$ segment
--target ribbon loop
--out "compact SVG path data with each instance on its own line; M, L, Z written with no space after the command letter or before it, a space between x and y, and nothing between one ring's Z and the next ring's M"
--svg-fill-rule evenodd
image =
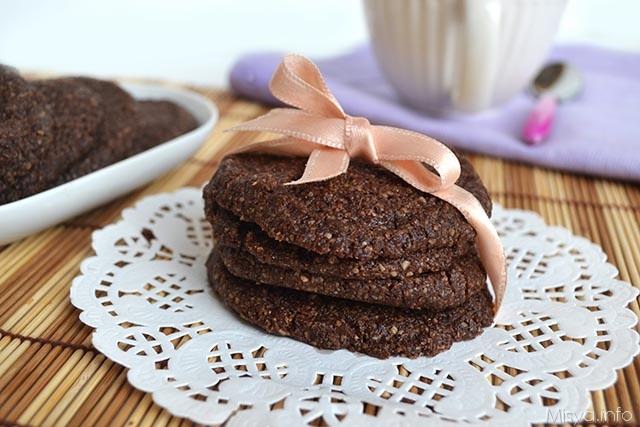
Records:
M298 55L287 55L276 70L270 82L269 87L273 95L285 104L291 105L311 113L329 117L344 118L345 114L341 107L329 90L319 70L315 64L306 58Z
M476 244L480 258L491 281L495 294L494 309L497 313L505 291L506 283L506 262L499 237L477 199L470 193L456 184L461 172L459 160L448 147L433 138L407 130L383 126L372 126L366 118L347 116L327 87L318 68L306 58L295 55L287 55L278 67L270 83L272 94L285 103L298 108L275 109L265 115L237 126L231 130L277 133L286 137L280 140L254 143L230 150L226 154L249 151L309 156L302 177L285 185L295 185L331 179L346 172L351 158L361 158L371 163L378 164L401 178L419 191L429 193L454 206L476 230Z

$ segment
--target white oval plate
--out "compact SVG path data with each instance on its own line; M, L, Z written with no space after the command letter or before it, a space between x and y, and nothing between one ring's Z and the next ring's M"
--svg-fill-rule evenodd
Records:
M189 91L155 85L133 84L123 84L122 87L137 99L160 99L173 101L193 114L199 124L198 128L150 149L64 184L23 199L0 206L0 244L6 244L61 222L121 196L153 180L192 156L207 138L218 119L218 111L212 102L200 95Z

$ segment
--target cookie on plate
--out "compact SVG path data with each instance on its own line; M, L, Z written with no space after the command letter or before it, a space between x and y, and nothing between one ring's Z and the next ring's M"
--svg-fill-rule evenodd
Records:
M135 101L130 95L117 85L111 82L85 77L75 77L67 79L87 88L96 94L100 100L97 114L101 115L102 119L96 131L96 137L98 141L97 147L81 160L72 164L66 173L59 178L59 182L63 183L94 171L125 158L135 153L134 136L135 136L136 118Z
M194 129L197 125L195 118L186 110L174 103L160 100L138 101L113 82L84 77L76 77L29 81L20 76L15 69L0 65L0 205L24 198L64 183L124 159Z
M0 205L39 191L44 186L48 185L52 172L51 165L45 164L43 170L39 169L53 146L55 142L54 135L54 112L45 95L24 79L12 68L0 65Z
M136 150L142 150L150 148L162 142L170 140L176 137L196 128L197 123L194 117L188 112L176 104L171 102L158 100L147 100L145 101L139 101L135 104L137 124L135 138L135 142Z

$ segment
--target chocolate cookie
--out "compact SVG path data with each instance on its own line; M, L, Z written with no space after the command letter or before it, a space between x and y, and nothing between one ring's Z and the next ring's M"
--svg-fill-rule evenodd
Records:
M82 159L92 150L96 149L98 144L98 130L104 118L101 97L83 84L73 79L62 78L37 81L33 83L34 87L45 95L47 101L54 111L53 132L55 142L43 162L51 163L52 176L57 176L74 164Z
M30 82L22 78L14 69L0 65L0 204L11 202L45 190L119 161L195 128L197 123L190 113L179 106L167 101L135 101L128 93L112 82L82 77L54 79Z
M135 147L137 151L142 151L169 140L197 128L197 123L194 117L183 108L171 102L170 101L138 101L135 106L136 110L137 125L135 139Z
M322 275L330 275L350 279L368 279L410 277L427 272L447 270L455 260L475 250L474 242L448 247L427 249L423 252L406 253L400 258L378 258L362 260L339 258L333 255L320 255L290 244L271 239L254 224L242 222L235 215L221 208L214 208L209 220L213 225L213 236L219 244L244 250L249 253L261 263L297 270L303 270Z
M266 285L260 285L235 277L228 273L214 249L207 263L209 280L213 289L224 302L244 319L264 329L268 332L291 337L318 347L328 349L347 349L364 353L376 357L405 356L409 357L432 356L449 348L453 342L470 339L480 334L485 326L489 326L493 320L491 298L487 291L478 292L465 304L456 308L440 312L404 309L371 304L367 304Z
M226 157L204 191L207 216L212 216L212 209L217 204L239 216L241 220L256 223L270 238L290 243L320 254L329 254L342 258L365 260L383 257L398 258L409 252L418 252L437 247L450 247L474 241L475 232L459 211L449 204L433 196L419 191L383 168L353 160L346 173L329 180L301 185L282 185L300 177L307 161L303 158L276 157L262 154L242 154ZM491 212L491 203L487 192L470 164L461 157L462 173L457 183L476 196L487 212Z
M39 191L57 171L50 169L56 165L46 162L47 156L54 144L54 125L53 112L44 94L24 79L12 68L0 66L0 205Z
M296 270L277 267L261 263L249 254L237 249L219 246L218 251L223 262L230 273L237 277L261 284L272 285L357 301L400 307L441 311L464 304L467 300L486 287L486 276L476 256L472 255L458 260L446 271L426 273L408 278L394 279L346 279L328 275L321 275L302 270Z
M95 93L99 98L102 119L97 130L98 146L78 162L74 163L64 175L59 177L59 183L63 183L99 169L135 154L134 140L136 124L136 116L135 101L128 93L112 82L83 77L75 77L67 79L81 85Z

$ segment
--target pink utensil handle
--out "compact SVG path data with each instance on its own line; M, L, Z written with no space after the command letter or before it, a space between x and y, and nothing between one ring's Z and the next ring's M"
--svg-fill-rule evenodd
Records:
M548 95L542 95L539 99L527 119L523 128L522 137L525 142L531 145L536 145L545 141L550 134L555 115L557 104L555 97Z

